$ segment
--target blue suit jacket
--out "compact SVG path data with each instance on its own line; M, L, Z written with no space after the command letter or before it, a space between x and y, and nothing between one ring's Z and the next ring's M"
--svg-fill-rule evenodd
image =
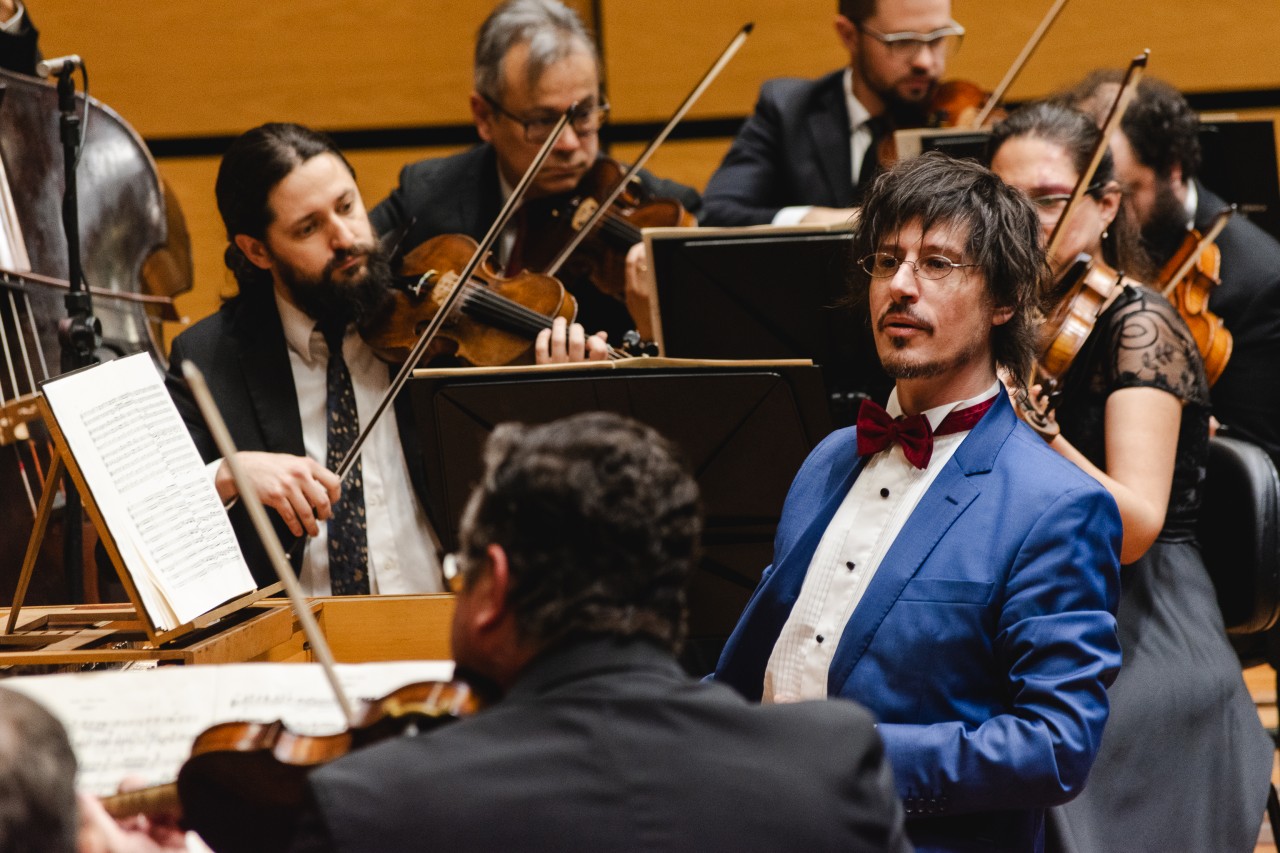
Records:
M1118 600L1120 521L1114 501L1097 482L1051 450L1015 416L1003 394L945 465L891 546L842 635L829 673L828 694L856 699L875 713L908 815L908 830L919 849L1034 850L1041 846L1044 808L1072 799L1082 788L1097 749L1108 710L1106 691L1121 663L1113 614ZM766 571L723 652L715 676L758 700L768 658L797 598L816 546L861 468L853 428L832 433L806 460L788 495L775 540L775 562Z

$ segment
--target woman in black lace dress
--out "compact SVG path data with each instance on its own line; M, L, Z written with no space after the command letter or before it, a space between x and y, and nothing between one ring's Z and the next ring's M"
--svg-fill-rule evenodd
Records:
M1062 379L1051 446L1097 478L1114 496L1123 518L1122 591L1118 612L1123 667L1109 694L1111 709L1097 760L1083 794L1051 814L1050 842L1067 851L1241 851L1254 849L1268 788L1272 747L1244 685L1237 658L1228 644L1212 587L1194 537L1208 440L1209 396L1203 365L1193 338L1173 306L1158 293L1127 277ZM1025 190L1039 206L1046 235L1052 230L1101 133L1088 117L1064 107L1037 103L1016 112L994 130L991 168L1008 182ZM1133 276L1144 278L1148 269L1107 155L1051 262L1059 273L1084 251Z

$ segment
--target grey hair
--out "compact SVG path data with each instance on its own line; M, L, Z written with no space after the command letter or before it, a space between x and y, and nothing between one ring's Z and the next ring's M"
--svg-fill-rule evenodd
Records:
M575 12L556 0L507 0L492 11L478 31L474 62L474 87L480 95L493 100L501 100L503 83L502 64L511 47L521 43L528 43L528 83L533 86L551 64L577 52L589 54L598 69L599 59L594 42Z

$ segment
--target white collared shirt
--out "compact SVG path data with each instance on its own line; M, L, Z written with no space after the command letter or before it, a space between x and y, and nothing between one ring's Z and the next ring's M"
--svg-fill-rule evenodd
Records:
M15 13L6 21L0 23L0 32L11 33L15 33L22 27L25 17L25 8L20 1L15 4Z
M920 470L908 462L899 443L869 457L821 538L808 568L799 595L771 653L765 672L762 702L776 702L827 698L828 672L847 623L865 593L883 559L929 487L970 431L964 431L936 437L928 467ZM932 408L924 412L934 430L949 413L986 401L1002 391L999 381L976 397ZM903 414L894 389L885 408L892 417Z
M402 448L394 411L385 412L365 443L361 454L368 540L370 591L376 594L438 592L443 589L432 530L412 486ZM299 407L306 455L324 464L327 446L326 413L328 347L313 318L275 295L284 330ZM390 385L389 369L358 336L348 329L342 352L352 378L360 422L367 423ZM300 581L307 596L330 595L327 525L321 523L319 535L308 540L303 559Z
M846 68L843 77L843 89L850 122L849 129L850 137L851 171L850 180L855 186L859 181L863 161L873 139L871 128L867 123L872 117L870 113L853 94L852 83L852 68ZM786 206L777 212L771 222L775 225L797 225L812 210L813 205Z

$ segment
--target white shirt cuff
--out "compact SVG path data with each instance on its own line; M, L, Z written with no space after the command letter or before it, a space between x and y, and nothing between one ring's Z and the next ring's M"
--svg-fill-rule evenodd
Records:
M773 218L772 223L774 225L784 226L800 224L813 208L812 204L806 206L791 206L780 209Z

